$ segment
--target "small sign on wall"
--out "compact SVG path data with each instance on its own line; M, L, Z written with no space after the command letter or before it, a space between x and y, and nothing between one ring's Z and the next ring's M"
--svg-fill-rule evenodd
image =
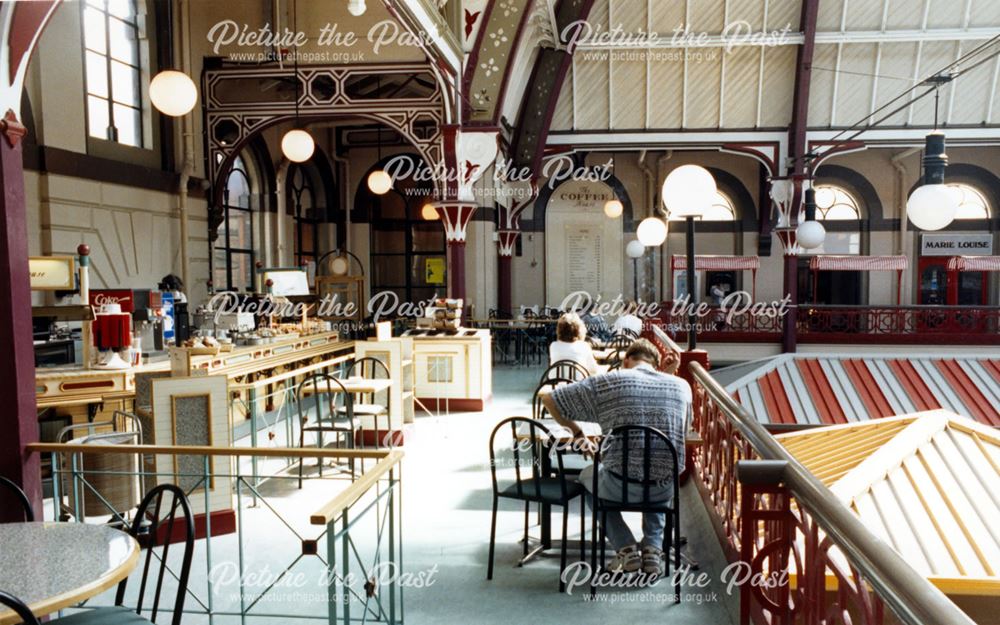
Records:
M989 233L981 234L962 234L943 233L939 234L923 234L921 240L921 256L989 256L993 254L993 234Z
M445 284L446 272L446 262L444 258L427 258L425 261L425 282L429 285L441 285Z
M30 289L35 290L75 290L75 258L71 256L48 256L46 257L29 257Z

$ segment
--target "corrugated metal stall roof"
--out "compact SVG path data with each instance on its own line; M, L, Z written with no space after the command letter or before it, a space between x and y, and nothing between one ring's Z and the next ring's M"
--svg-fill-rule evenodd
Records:
M898 551L911 566L925 575L945 593L996 596L1000 591L1000 450L1000 433L973 420L942 410L934 411L778 435L777 439L818 478L878 536Z
M923 411L943 409L971 417L986 426L1000 426L1000 359L967 357L945 358L925 358L882 356L863 357L783 355L741 365L731 374L721 368L716 377L736 399L763 424L826 425L843 424Z

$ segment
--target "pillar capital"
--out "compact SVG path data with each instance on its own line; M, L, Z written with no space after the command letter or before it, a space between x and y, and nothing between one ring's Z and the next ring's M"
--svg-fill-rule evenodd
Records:
M498 232L498 251L500 256L509 258L513 257L517 241L521 233L519 230L502 230Z
M445 228L447 242L450 244L465 243L467 234L467 228L478 207L475 203L456 201L441 201L433 204L439 215Z
M782 244L784 256L799 256L802 250L797 241L796 228L784 227L775 229L775 233Z

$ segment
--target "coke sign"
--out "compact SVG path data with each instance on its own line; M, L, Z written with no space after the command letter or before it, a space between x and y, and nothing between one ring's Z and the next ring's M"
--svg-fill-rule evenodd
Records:
M130 313L134 312L134 300L132 291L125 289L94 289L90 291L90 305L99 310L104 306L110 304L120 304L122 312Z

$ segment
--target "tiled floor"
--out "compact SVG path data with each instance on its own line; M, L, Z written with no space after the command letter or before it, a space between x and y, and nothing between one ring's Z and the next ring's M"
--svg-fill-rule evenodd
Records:
M558 594L558 557L534 561L517 569L524 511L516 503L500 504L494 581L486 581L491 495L487 450L489 434L494 424L511 415L530 415L530 396L541 370L501 368L495 372L495 399L486 412L421 418L407 446L404 475L405 565L411 571L428 570L437 565L436 583L428 588L406 590L406 620L411 623L479 623L491 625L545 623L584 625L589 623L666 622L673 624L721 625L736 622L737 597L726 598L720 575L725 562L694 486L685 486L682 497L682 532L689 540L688 553L698 561L710 581L708 587L684 590L685 599L679 606L663 602L671 591L666 581L648 590L605 589L598 592L599 603L590 603L585 586L574 589L572 595ZM578 534L578 506L571 507L570 526L571 539Z

